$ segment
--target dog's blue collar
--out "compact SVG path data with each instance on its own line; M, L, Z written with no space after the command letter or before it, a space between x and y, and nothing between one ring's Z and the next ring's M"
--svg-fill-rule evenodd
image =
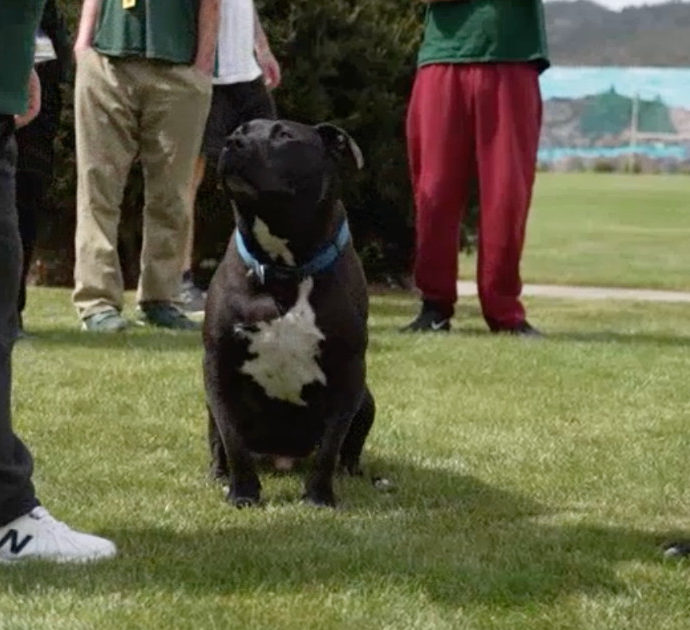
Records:
M255 256L251 254L239 229L235 230L235 240L238 252L247 267L252 270L262 285L268 280L299 281L307 277L326 270L334 264L350 240L351 236L347 220L344 218L334 239L320 249L312 259L303 265L295 266L261 263Z

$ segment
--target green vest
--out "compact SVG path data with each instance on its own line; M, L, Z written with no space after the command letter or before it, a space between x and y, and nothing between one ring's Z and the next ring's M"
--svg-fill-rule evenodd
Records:
M429 5L426 15L424 37L418 57L418 66L436 63L518 62L534 61L542 71L549 65L542 0L466 0L454 2L437 2Z
M33 63L35 40L35 33L39 23L45 0L0 0L0 38L3 48L0 58L0 114L17 114L24 113L28 106L28 79Z
M191 64L195 57L197 45L197 24L199 0L136 0L134 7L125 9L123 0L102 0L101 11L93 45L96 50L106 55L119 57L136 56L183 64Z

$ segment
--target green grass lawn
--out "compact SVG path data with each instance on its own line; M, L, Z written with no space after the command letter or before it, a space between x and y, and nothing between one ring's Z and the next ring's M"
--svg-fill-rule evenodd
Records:
M300 475L263 476L265 507L239 511L225 504L219 489L206 480L205 416L198 335L138 329L113 337L79 333L66 290L34 289L30 294L26 324L35 336L18 344L15 354L15 426L35 452L39 494L56 517L114 538L120 549L119 558L99 565L70 567L38 564L0 568L0 629L281 628L580 630L686 630L690 597L690 562L664 560L658 546L671 536L690 535L690 322L687 306L528 300L532 320L550 334L548 340L533 342L487 334L474 303L463 303L451 335L407 336L395 332L416 310L412 298L395 293L374 296L371 323L370 379L379 411L364 457L368 473L393 479L396 492L379 494L366 478L339 480L340 507L336 511L302 506Z
M600 174L562 174L540 173L537 178L533 205L529 220L522 267L523 281L530 283L546 283L635 287L680 290L690 290L690 177L657 175L639 176ZM460 259L461 277L474 279L474 258L462 255Z

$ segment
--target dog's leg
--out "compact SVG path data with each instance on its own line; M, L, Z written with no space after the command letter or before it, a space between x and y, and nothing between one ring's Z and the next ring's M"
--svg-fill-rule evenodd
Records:
M360 458L364 444L373 423L375 415L375 401L369 389L365 385L365 391L360 406L351 423L340 451L340 465L352 476L363 474L360 467Z
M352 416L347 417L338 416L330 418L327 422L324 435L315 455L313 464L306 481L304 500L315 505L335 507L336 501L333 489L333 481L338 455L352 420Z
M210 476L213 481L225 481L229 480L229 475L227 459L224 447L213 415L209 406L207 404L208 416L208 438L211 457L210 470Z
M219 393L218 380L218 373L213 358L206 357L204 363L204 375L206 384L207 402L211 415L215 421L216 429L220 438L230 470L230 488L227 500L239 508L259 504L261 486L250 451L246 447L242 438L236 431L230 409Z
M255 464L250 452L245 446L243 441L232 426L228 425L220 432L230 466L230 487L227 500L239 508L247 507L258 504L260 500L261 484L255 470Z

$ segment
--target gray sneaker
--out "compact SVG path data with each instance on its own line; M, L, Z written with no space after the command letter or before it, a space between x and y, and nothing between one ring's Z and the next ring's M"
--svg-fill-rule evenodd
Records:
M82 330L86 331L110 333L121 331L128 327L128 323L115 308L109 308L85 318L82 323Z
M148 302L142 302L139 306L139 313L138 318L141 323L176 330L201 330L200 324L191 320L176 306L172 302L156 301L150 301Z
M194 315L203 314L205 310L206 294L194 284L191 279L183 279L178 296L176 301L184 312Z

